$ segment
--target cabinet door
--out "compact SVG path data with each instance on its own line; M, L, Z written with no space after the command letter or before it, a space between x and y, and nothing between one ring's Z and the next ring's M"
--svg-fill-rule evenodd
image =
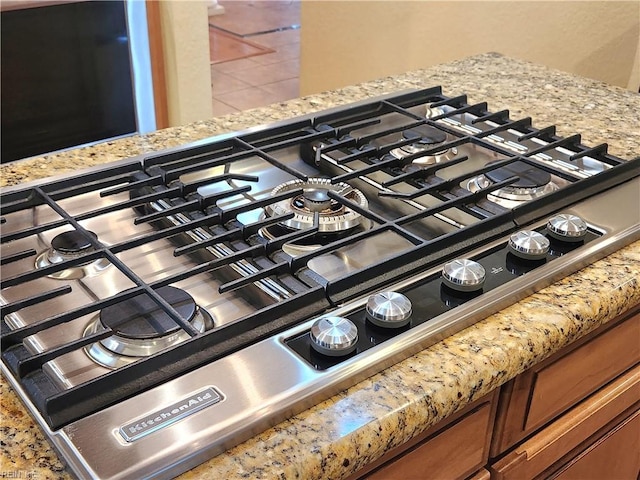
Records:
M613 321L562 351L528 370L506 384L501 390L495 431L491 449L491 458L497 456L552 420L621 374L640 362L640 314L637 306L633 311Z
M445 478L450 479L465 478L472 474L485 464L488 458L489 437L491 430L494 409L490 403L483 403L434 436L427 439L405 453L388 462L365 478L372 480L403 480L432 478L436 479Z
M544 429L517 447L503 458L495 463L490 468L493 480L517 480L542 477L546 478L566 465L576 464L575 471L584 468L578 461L581 452L585 452L591 449L594 453L593 462L601 454L596 445L601 442L607 452L612 453L611 465L622 464L621 470L633 469L635 461L629 458L631 446L616 450L613 445L626 440L634 434L626 429L627 419L634 426L634 419L640 404L640 366L637 366L582 402ZM613 434L619 427L622 432L622 440ZM569 467L566 472L567 478L572 474ZM621 478L608 475L598 478ZM607 443L608 439L614 438L611 445ZM584 458L585 466L588 460L586 454Z

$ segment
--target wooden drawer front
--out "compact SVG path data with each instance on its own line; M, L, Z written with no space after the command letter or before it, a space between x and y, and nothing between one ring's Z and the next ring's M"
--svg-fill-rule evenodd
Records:
M597 390L640 362L640 312L640 305L628 312L516 377L501 388L495 429L490 453L491 458L498 456Z
M632 416L628 418L593 445L579 455L566 465L551 478L557 480L612 479L636 479L640 473L640 411L636 411Z
M574 451L583 451L591 444L598 443L588 439L597 434L602 437L607 428L612 429L614 421L620 422L619 418L624 415L629 416L632 409L637 408L640 401L640 365L620 377L569 411L549 426L516 448L506 456L491 466L492 480L511 480L532 479L543 475L548 478L547 472L557 471L560 466L567 463L566 457ZM616 453L624 463L629 451L625 448ZM607 475L602 478L613 478Z
M541 425L614 378L638 362L640 357L640 316L636 314L633 318L617 326L567 355L534 373L533 387L526 419L524 426L525 430L531 430Z
M492 411L491 404L485 403L472 411L450 426L433 437L425 441L406 453L387 463L371 474L367 478L374 480L401 480L434 478L445 478L449 479L464 478L475 472L486 463L488 456L488 433L491 429Z

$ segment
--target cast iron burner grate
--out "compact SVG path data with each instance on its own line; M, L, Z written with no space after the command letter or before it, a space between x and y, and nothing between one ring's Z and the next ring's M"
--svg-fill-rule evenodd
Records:
M551 175L549 172L528 164L520 162L515 162L494 170L489 171L485 174L491 181L496 183L501 182L516 176L519 179L509 185L514 188L533 189L543 187L551 181Z

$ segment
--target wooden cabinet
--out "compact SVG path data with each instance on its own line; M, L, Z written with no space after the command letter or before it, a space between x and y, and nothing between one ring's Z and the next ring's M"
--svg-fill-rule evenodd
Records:
M634 310L612 321L513 379L501 388L499 407L491 449L491 456L496 457L551 421L588 396L635 365L640 362L640 317L637 306Z
M489 468L492 480L518 480L524 478L599 479L638 479L640 471L640 313L638 306L518 376L502 387L490 455L495 459Z
M631 416L612 429L600 439L582 452L561 468L552 478L560 480L582 480L590 478L631 479L637 478L640 467L640 411L636 410ZM626 451L626 455L619 454Z
M434 478L466 478L476 473L487 462L492 427L496 409L497 391L474 402L439 424L433 427L411 441L389 452L379 460L358 473L355 478L373 480L404 480ZM489 477L479 476L478 480Z
M640 428L638 428L640 416L640 365L620 377L575 407L543 430L519 445L490 468L492 480L513 480L541 478L620 479L635 479L640 471ZM604 457L607 461L601 462Z
M639 305L518 376L496 391L469 405L464 409L407 443L393 450L355 475L350 479L391 480L425 479L512 480L540 478L570 480L600 479L635 480L640 479L640 309Z

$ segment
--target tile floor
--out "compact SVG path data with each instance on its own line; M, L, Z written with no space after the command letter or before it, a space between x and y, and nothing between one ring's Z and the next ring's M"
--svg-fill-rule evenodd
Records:
M290 29L265 34L246 36L247 40L271 48L274 52L219 63L211 64L211 72L214 116L218 116L267 105L299 97L299 59L300 29ZM215 17L210 17L210 23L215 24Z

